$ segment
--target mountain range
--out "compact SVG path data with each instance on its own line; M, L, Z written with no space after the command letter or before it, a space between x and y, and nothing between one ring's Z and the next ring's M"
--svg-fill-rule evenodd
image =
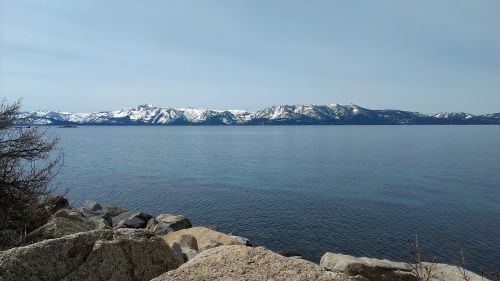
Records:
M252 112L241 110L217 110L206 108L179 108L159 107L151 105L142 105L115 111L107 111L91 113L80 113L49 111L22 112L18 116L18 123L28 125L391 125L460 124L500 124L500 113L480 115L474 115L466 113L448 113L426 114L415 112L389 109L383 110L374 110L361 107L354 104L343 105L337 104L327 105L280 105L272 106L256 112Z

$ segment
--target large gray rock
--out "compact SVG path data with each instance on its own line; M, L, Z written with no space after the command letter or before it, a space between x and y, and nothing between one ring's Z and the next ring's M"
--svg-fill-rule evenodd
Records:
M229 246L222 246L207 250L201 253L194 258L177 269L166 273L151 281L190 280L279 280L302 280L306 281L321 280L327 280L336 281L342 280L335 277L330 273L322 271L319 266L308 261L287 258L261 247L254 248L244 246L233 245Z
M138 212L129 211L125 212L124 212L119 215L112 218L112 224L114 228L146 228L148 221L153 217L150 215L142 212Z
M0 281L16 280L37 281L50 281L54 280L63 281L115 281L147 281L169 270L177 268L180 264L173 251L165 242L146 231L130 229L122 229L120 230L97 230L69 235L61 238L44 241L24 247L15 248L0 253Z
M445 264L435 264L434 275L436 281L464 281L463 275L460 272L456 266ZM483 278L479 275L469 271L465 271L469 281L486 281L489 279ZM428 263L424 263L424 265L430 266L432 265Z
M23 244L30 244L44 240L62 237L71 234L98 229L103 229L109 227L105 220L91 220L84 217L80 211L72 209L62 209L55 213L47 223L27 235L24 239Z
M170 232L171 232L175 231L170 223L168 223L156 220L155 218L151 218L148 222L148 223L146 227L147 230L153 232L158 235L164 235Z
M162 237L168 243L173 242L177 242L182 235L191 235L196 239L199 250L203 250L221 245L243 245L250 246L251 244L249 240L242 237L225 234L208 228L202 227L194 227L169 233Z
M411 268L408 264L399 262L394 262L386 260L373 259L364 257L358 258L348 255L329 253L327 253L321 258L320 265L325 270L336 272L341 272L351 276L360 275L370 280L399 280L401 275L401 281L417 281L413 273Z
M184 253L183 255L182 249L178 243L174 242L170 243L169 242L169 247L172 249L175 254L177 259L178 259L181 264L185 262Z
M331 253L327 252L321 259L320 266L325 270L339 273L343 273L352 276L359 275L371 281L385 280L386 281L418 281L414 268L406 263L362 257L355 257L347 255ZM462 276L456 266L441 264L422 263L419 272L423 272L424 267L428 268L432 267L432 281L463 281ZM483 280L480 276L469 271L470 281L476 281Z
M161 214L156 217L156 221L166 223L170 225L169 227L177 231L182 229L186 229L192 227L190 220L186 217L182 215L162 214Z
M192 259L199 254L198 245L195 237L191 235L183 234L184 235L176 236L173 240L169 242L169 245L179 245L183 258L184 261L186 262Z

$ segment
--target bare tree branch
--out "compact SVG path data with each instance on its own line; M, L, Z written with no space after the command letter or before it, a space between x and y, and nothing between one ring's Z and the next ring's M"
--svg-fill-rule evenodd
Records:
M21 101L10 104L4 99L0 99L0 232L8 229L23 233L29 232L44 223L48 217L47 213L43 205L45 198L53 193L54 187L50 184L52 179L56 176L63 162L63 152L56 149L59 139L51 134L46 130L40 130L36 128L15 127L16 119L21 107Z

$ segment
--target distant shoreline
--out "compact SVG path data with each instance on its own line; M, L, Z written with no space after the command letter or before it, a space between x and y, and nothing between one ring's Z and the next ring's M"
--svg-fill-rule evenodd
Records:
M254 112L238 110L217 110L206 108L181 108L159 107L151 105L145 105L113 111L107 111L88 113L81 113L50 111L23 112L18 115L18 124L47 125L137 125L168 126L236 126L277 125L469 125L500 124L500 113L477 115L462 112L427 114L416 112L392 109L378 110L368 109L352 104L347 105L331 104L329 105L276 105Z
M315 126L389 126L393 127L422 126L498 126L500 123L480 123L458 124L455 123L451 124L232 124L228 125L224 124L70 124L72 125L64 124L19 124L15 126L24 128L31 127L48 127L67 128L90 127L292 127Z

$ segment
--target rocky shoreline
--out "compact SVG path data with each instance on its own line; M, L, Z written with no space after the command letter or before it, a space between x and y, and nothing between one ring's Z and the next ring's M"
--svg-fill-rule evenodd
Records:
M88 202L81 208L71 208L65 198L57 198L51 210L53 214L49 221L44 225L25 236L16 247L0 252L0 281L22 280L45 281L96 280L129 281L206 280L302 280L365 281L391 280L400 281L419 281L418 272L410 264L370 258L361 258L335 253L325 253L319 265L302 259L298 256L284 256L271 251L263 247L253 247L249 239L223 233L209 227L193 226L188 218L182 215L162 214L156 216L138 211L130 211L115 205L102 206L95 202ZM421 269L432 267L434 277L430 280L443 281L464 280L463 275L457 267L453 265L421 263ZM464 271L471 281L487 280L474 273Z

